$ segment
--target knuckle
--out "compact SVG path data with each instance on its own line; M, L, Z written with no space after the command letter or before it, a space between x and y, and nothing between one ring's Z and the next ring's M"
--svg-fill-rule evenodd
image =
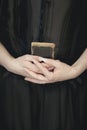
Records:
M57 65L61 66L61 61L59 60L57 60Z
M29 55L27 53L25 56L26 61L29 57Z
M62 62L59 60L56 61L60 64Z

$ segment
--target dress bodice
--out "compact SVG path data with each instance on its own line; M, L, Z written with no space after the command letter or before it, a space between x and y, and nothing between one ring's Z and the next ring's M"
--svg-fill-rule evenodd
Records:
M82 15L85 12L83 11L81 15L80 9L83 8L80 4L79 6L78 0L77 1L67 0L37 0L37 3L32 0L32 8L33 20L32 18L33 26L33 41L51 42L55 43L56 45L55 53L55 57L65 61L74 60L81 54L82 51L84 47L81 45L84 43L79 43L79 48L78 48L78 44L79 40L78 41L79 34L81 35L80 31L81 31L83 21L82 23L81 19ZM77 47L78 49L78 54L77 54ZM77 57L76 58L76 53L77 55ZM81 39L83 40L83 38ZM85 41L81 41L83 42Z

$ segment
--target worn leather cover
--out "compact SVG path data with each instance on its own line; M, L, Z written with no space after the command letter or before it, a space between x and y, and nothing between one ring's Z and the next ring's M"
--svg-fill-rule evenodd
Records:
M32 42L31 47L31 53L32 55L36 55L48 58L50 58L54 59L55 57L55 44L53 43L39 42Z

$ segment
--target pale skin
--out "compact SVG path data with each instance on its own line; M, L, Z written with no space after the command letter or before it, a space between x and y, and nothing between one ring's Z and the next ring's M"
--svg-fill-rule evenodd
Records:
M3 45L0 42L0 65L4 67L10 72L23 76L25 80L31 82L39 84L45 84L52 83L56 82L63 81L76 78L77 77L84 72L87 68L87 47L81 56L79 58L73 65L69 65L58 60L48 59L43 58L38 56L28 55L21 56L17 58L12 57ZM40 61L42 61L45 63L40 63Z
M33 60L33 61L38 68L39 68L42 73L45 78L46 76L46 80L41 81L39 80L31 79L28 77L25 78L25 80L40 84L54 83L55 82L63 81L76 78L77 77L83 73L87 68L87 48L86 48L82 55L80 57L73 65L69 65L58 60L47 59L40 57L39 56L39 61L43 61L47 64L51 66L55 66L54 67L53 71L50 71L39 63L37 60Z
M36 65L32 63L33 58L34 59L37 59L38 57L39 56L34 56L26 54L26 55L21 56L17 58L12 57L3 45L3 44L0 43L0 65L2 66L10 72L14 73L15 74L20 75L24 77L35 78L36 76L36 74L40 73L40 71ZM38 75L38 79L40 80L45 78L44 77L40 75L39 77ZM47 67L49 66L45 65L43 65Z

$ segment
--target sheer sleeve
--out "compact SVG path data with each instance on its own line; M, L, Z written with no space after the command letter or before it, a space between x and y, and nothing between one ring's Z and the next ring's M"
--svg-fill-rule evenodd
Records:
M83 47L86 48L87 48L87 5L86 7L87 3L85 0L83 3L82 1L82 8L80 13L81 17L81 24L80 37L83 43Z
M80 27L78 37L78 47L83 51L86 47L87 49L87 9L85 1L83 2L82 0L81 2L80 5L81 3L79 10L79 21L78 21L80 24L79 23Z
M8 19L9 15L8 4L8 0L5 1L1 0L0 3L0 43L1 41L3 45L4 43L5 47L7 47L6 43L9 42L9 24L7 23L9 23Z
M27 51L27 46L31 39L31 26L32 28L31 23L31 5L30 0L24 0L26 1L20 0L1 0L0 3L0 43L1 41L3 45L4 43L4 45L9 51L11 53L16 56L22 55L26 53Z

